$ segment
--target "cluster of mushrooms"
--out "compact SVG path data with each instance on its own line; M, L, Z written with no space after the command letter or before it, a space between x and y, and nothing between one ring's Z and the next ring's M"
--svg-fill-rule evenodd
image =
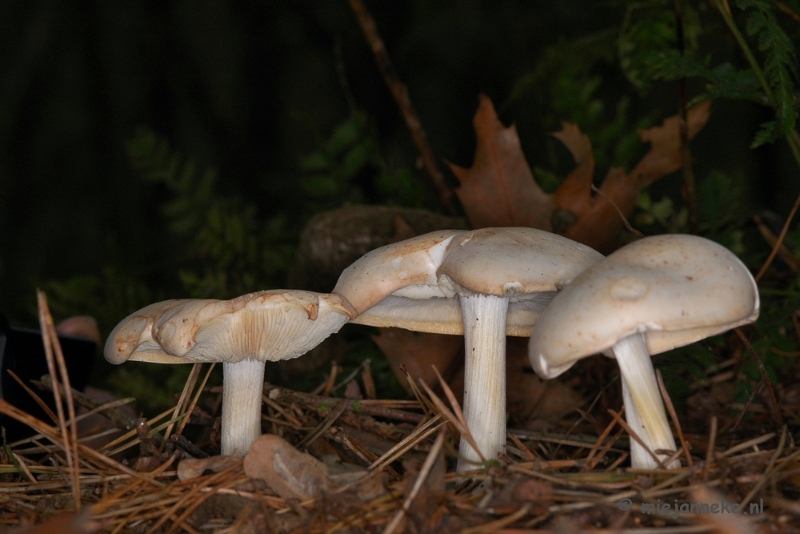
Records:
M755 321L759 312L758 289L750 272L732 252L710 240L690 235L663 235L640 239L605 257L588 247L558 235L531 228L487 228L471 231L444 229L372 250L344 270L331 294L294 290L260 291L229 300L171 300L150 305L125 318L110 334L104 350L108 362L140 361L164 363L222 362L224 374L221 425L221 454L243 457L261 432L261 408L265 362L300 357L348 322L464 336L466 357L463 411L478 451L461 438L458 470L471 469L482 459L496 459L504 450L506 439L506 335L530 337L529 355L533 368L544 380L556 377L584 357L601 352L619 363L626 420L638 439L631 439L631 463L634 468L680 467L680 463L650 356Z

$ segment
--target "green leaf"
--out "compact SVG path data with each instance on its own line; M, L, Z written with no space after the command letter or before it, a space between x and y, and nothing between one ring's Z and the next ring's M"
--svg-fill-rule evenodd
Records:
M752 145L759 146L793 130L796 124L798 111L795 95L795 80L797 76L796 57L793 42L779 24L774 12L774 3L764 0L737 0L737 5L741 8L749 11L746 29L748 34L758 38L758 47L764 57L764 75L772 93L772 104L777 121L763 124Z
M777 120L761 123L759 130L756 134L750 148L756 148L764 144L771 143L780 137L781 133Z
M641 91L648 90L654 77L654 72L660 67L660 62L665 60L664 54L669 50L675 50L676 40L675 15L668 9L663 9L667 2L660 1L633 4L628 8L618 43L618 51L621 67L628 80Z
M328 152L334 154L340 154L346 150L354 144L362 137L368 122L366 114L362 112L356 111L344 122L339 125L334 131L328 143L327 148Z
M696 189L699 228L705 233L715 233L745 217L744 208L744 189L741 179L736 179L722 172L716 171L698 181Z

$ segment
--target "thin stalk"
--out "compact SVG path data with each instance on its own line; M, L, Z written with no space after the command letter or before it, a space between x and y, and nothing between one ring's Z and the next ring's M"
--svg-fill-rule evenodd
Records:
M482 455L488 460L495 459L505 450L506 432L506 342L505 338L508 298L483 295L460 296L464 324L465 344L465 362L464 415L469 429ZM459 450L459 471L473 469L480 460L478 453L462 438Z
M652 451L663 450L674 451L676 448L674 438L668 422L663 402L660 395L655 373L643 334L637 333L623 339L613 346L613 352L619 366L623 383L623 396L627 422ZM657 464L643 447L632 441L631 446L632 467L652 469L657 468ZM679 460L667 463L666 468L680 468ZM664 462L670 455L657 454Z
M223 362L223 392L221 426L221 455L244 457L252 444L261 435L261 408L265 366L264 362L253 360L245 360L235 363Z

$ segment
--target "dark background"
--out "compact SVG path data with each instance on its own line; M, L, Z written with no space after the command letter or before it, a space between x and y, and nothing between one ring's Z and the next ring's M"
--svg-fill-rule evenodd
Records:
M172 194L162 185L144 180L132 166L124 145L143 126L168 139L175 151L219 172L218 190L254 203L264 217L282 212L295 235L313 213L303 207L298 166L300 159L319 148L356 105L367 113L379 132L380 150L390 165L412 169L418 156L347 1L152 1L68 2L52 0L7 0L0 4L0 307L15 324L35 325L35 287L97 272L110 263L123 266L138 280L159 288L158 297L186 296L175 274L180 237L168 232L161 206ZM564 114L554 109L552 86L510 98L517 83L539 66L547 48L600 32L617 32L627 13L625 3L572 0L555 2L491 1L368 2L400 77L405 81L437 157L470 166L475 143L471 122L480 91L492 97L505 123L516 123L529 161L565 175L572 165L564 150L545 134L556 129ZM785 213L797 192L796 168L782 146L767 146L753 152L747 148L759 123L770 118L770 112L750 102L718 101L710 123L693 144L698 177L716 169L739 177L746 189L746 210ZM613 59L596 67L603 84L597 95L608 102L607 116L622 94L630 97L630 132L644 116L658 123L677 111L677 84L661 83L642 93L627 80ZM710 7L698 4L721 59L741 61ZM440 210L425 173L415 172L427 191L418 204ZM652 195L677 194L678 174L661 181ZM121 316L101 322L103 333ZM446 179L454 186L456 180L445 170Z

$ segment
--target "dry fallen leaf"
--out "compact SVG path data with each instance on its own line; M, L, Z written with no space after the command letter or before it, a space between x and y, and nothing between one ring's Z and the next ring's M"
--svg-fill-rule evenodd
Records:
M472 166L469 170L448 162L449 167L461 183L456 192L474 228L495 226L528 226L547 230L550 226L550 215L553 209L552 199L537 185L522 151L518 135L515 126L505 128L498 118L491 101L486 95L480 95L480 104L473 121L477 137L476 155Z
M527 351L528 338L507 338L507 360L506 364L507 386L507 411L517 426L529 427L531 422L556 422L583 404L583 397L562 380L543 380L532 369Z
M462 184L456 191L474 228L493 226L528 226L558 233L606 253L613 251L618 245L623 223L621 216L628 217L632 212L641 189L656 180L679 169L682 164L679 130L679 116L670 117L660 126L639 132L642 140L651 144L651 149L629 174L619 168L610 169L597 194L592 189L595 162L590 140L575 124L563 123L562 130L552 134L567 147L576 162L576 167L552 195L545 194L536 182L522 151L515 126L505 128L499 120L490 100L481 94L479 107L474 119L477 141L475 160L471 168L465 169L450 163L451 169ZM688 110L688 138L693 138L709 119L711 102L706 102Z
M244 470L247 477L262 480L278 495L287 499L308 500L330 491L332 485L328 477L328 468L324 463L310 455L300 452L289 443L277 435L267 434L259 437L252 445L244 460Z
M651 143L651 149L630 173L635 177L640 187L647 185L667 174L679 170L682 165L682 158L680 152L680 119L677 115L664 120L661 126L640 131L640 136L643 142ZM709 119L711 108L711 101L707 101L687 110L687 128L688 138L692 139L705 125Z
M387 358L395 375L405 388L409 388L405 373L399 369L402 364L407 372L414 380L423 380L429 387L434 387L439 383L433 370L433 365L450 383L450 378L454 371L463 365L463 350L464 342L462 336L456 336L415 332L397 328L382 328L377 335L371 337ZM460 356L461 361L456 360Z

